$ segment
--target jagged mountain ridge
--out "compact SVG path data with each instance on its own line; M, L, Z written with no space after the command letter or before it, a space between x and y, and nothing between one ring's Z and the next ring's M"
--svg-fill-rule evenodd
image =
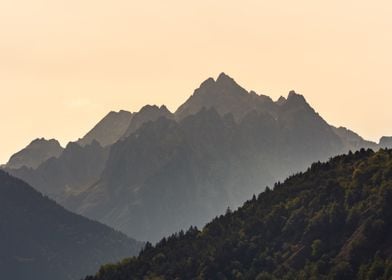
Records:
M163 106L159 107L155 105L147 105L143 107L142 107L140 111L134 114L132 121L122 137L125 138L132 134L133 133L145 123L150 121L154 121L160 118L160 117L164 117L170 119L174 118L174 115L168 110L166 106L162 105Z
M160 107L148 105L141 108L140 112L132 113L122 110L118 112L111 112L107 115L82 138L75 142L70 142L64 150L55 158L49 158L36 167L35 170L24 165L17 168L10 168L6 165L1 168L13 175L28 182L36 189L62 204L68 195L79 192L97 181L104 167L111 145L119 140L125 138L126 133L131 133L140 127L145 122L153 121L162 116L170 118L175 118L165 106ZM14 157L22 152L18 152Z
M200 111L203 107L208 109L213 107L222 115L229 113L233 114L235 119L239 120L249 112L253 110L271 112L273 111L274 103L270 97L256 94L254 91L249 92L236 83L233 79L224 73L221 73L215 81L213 78L209 78L201 84L199 88L194 91L193 95L189 97L187 101L178 108L175 114L178 119L182 119L187 116L194 114Z
M125 134L114 144L99 152L99 160L93 153L83 152L86 147L81 147L77 153L90 155L81 160L77 156L69 157L75 160L61 160L55 164L48 163L42 172L21 170L13 171L14 175L23 178L73 211L104 222L142 240L157 240L164 235L192 224L201 225L224 210L228 206L236 207L252 194L261 191L260 187L270 184L304 168L314 161L327 159L331 156L348 151L354 145L348 142L345 132L340 134L316 113L303 96L291 91L287 98L282 97L274 103L269 97L246 91L232 79L223 73L216 79L208 78L177 111L174 116L166 107L146 106L137 113L133 113L131 122ZM369 144L357 138L355 142L358 148ZM186 212L186 204L191 205L194 209L193 213ZM86 166L90 168L88 173L83 170ZM177 204L182 198L185 203ZM52 164L60 168L51 168ZM165 217L158 218L163 213Z
M53 157L58 157L62 153L63 149L58 141L54 139L47 140L43 138L38 138L33 140L30 144L20 151L11 156L11 157L5 166L6 168L17 169L23 167L32 168L34 169L47 160Z
M315 160L324 160L335 154L343 152L344 145L328 124L313 110L302 96L291 91L287 99L274 106L275 115L254 110L247 113L243 118L236 121L232 114L221 115L213 107L209 109L204 108L195 115L190 115L179 121L161 118L154 122L146 123L129 137L113 145L100 181L76 196L68 199L65 205L83 215L103 222L141 240L155 240L176 230L194 225L200 226L229 206L235 208L254 193L262 192L262 187L295 172L303 169Z
M108 156L109 151L108 147L102 147L95 139L92 143L85 146L84 147L75 142L70 142L58 158L52 158L43 163L36 169L23 167L18 169L3 169L14 176L26 181L36 189L41 192L60 203L62 203L69 193L78 192L84 187L90 186L98 180L103 169Z
M79 279L89 273L93 273L102 263L118 261L127 256L136 255L143 245L106 226L67 211L56 203L43 196L24 182L0 171L0 269L2 279L25 280L25 279L58 280L70 280Z
M233 114L236 121L238 121L251 111L256 111L270 114L278 118L280 109L287 101L290 97L290 92L287 99L282 96L275 102L269 97L265 95L259 94L253 91L248 91L236 83L235 80L224 73L221 73L216 80L209 78L200 85L188 99L185 103L180 106L175 113L177 118L181 119L189 115L195 114L203 108L210 108L214 107L222 116L229 113ZM344 143L347 150L355 151L361 148L367 148L378 149L379 145L373 142L365 140L359 135L352 131L342 127L336 128L332 126L334 131ZM295 91L291 91L295 95Z

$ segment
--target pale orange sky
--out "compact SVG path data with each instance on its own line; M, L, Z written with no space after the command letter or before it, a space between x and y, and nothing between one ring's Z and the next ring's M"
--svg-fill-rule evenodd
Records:
M270 96L275 99L293 89L303 94L311 105L331 124L349 127L366 138L377 140L380 136L392 134L392 83L391 79L392 57L392 1L377 1L317 1L313 0L279 1L246 0L238 1L205 0L191 1L169 0L163 1L101 0L0 0L0 129L1 133L0 162L4 163L10 155L37 137L56 138L63 144L82 136L102 117L109 111L122 109L136 111L145 104L166 104L173 112L204 79L224 71L245 87Z

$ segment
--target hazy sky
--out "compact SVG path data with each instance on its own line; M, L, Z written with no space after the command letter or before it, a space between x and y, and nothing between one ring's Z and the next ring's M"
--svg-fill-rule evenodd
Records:
M1 133L0 162L5 162L10 155L37 137L55 137L64 143L82 136L102 117L109 111L123 109L135 111L145 104L166 104L173 112L204 79L224 71L245 87L270 96L275 99L293 89L303 94L311 105L331 124L346 126L373 140L392 133L392 2L388 0L349 1L341 0L324 1L310 0L284 1L243 0L153 1L110 0L0 0L0 129Z

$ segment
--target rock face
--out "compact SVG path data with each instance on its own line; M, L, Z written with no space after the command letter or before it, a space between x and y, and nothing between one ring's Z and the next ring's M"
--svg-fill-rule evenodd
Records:
M33 140L27 147L26 147L13 155L5 166L6 168L17 169L23 167L31 168L35 169L42 163L52 157L58 157L62 153L63 149L58 141L54 139L47 140L43 138Z
M99 265L108 262L115 262L127 256L136 255L141 248L142 244L97 222L92 221L67 211L53 201L46 198L22 181L0 171L0 264L1 278L19 280L31 279L54 280L71 280L78 279L98 269Z
M162 117L164 117L170 119L174 117L172 113L163 105L159 107L155 105L145 105L139 112L135 113L133 118L132 121L123 135L124 137L128 137L130 135L134 132L145 123L147 122L154 121Z
M95 140L103 147L111 145L118 141L124 134L132 121L133 115L131 112L120 110L122 111L116 112L111 112L106 115L94 128L87 133L84 137L76 142L82 146L90 144Z
M380 139L379 144L381 148L392 148L392 136L385 136Z

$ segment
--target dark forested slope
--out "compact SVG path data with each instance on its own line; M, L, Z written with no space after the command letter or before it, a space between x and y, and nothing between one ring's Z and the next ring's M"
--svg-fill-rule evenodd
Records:
M54 202L43 196L21 180L15 178L0 170L0 279L24 280L29 279L52 280L75 280L97 270L102 263L117 261L131 254L137 254L142 245L134 240L130 239L123 234L115 231L106 226L69 212Z
M117 265L105 265L96 276L85 278L90 280L161 279L392 279L392 150L381 150L376 153L370 150L362 150L353 154L336 157L326 163L315 163L305 172L291 177L282 184L276 183L273 191L269 189L245 203L240 209L234 212L229 211L224 215L215 219L200 231L193 227L185 233L181 232L163 240L154 247L148 244L139 257L126 260Z

